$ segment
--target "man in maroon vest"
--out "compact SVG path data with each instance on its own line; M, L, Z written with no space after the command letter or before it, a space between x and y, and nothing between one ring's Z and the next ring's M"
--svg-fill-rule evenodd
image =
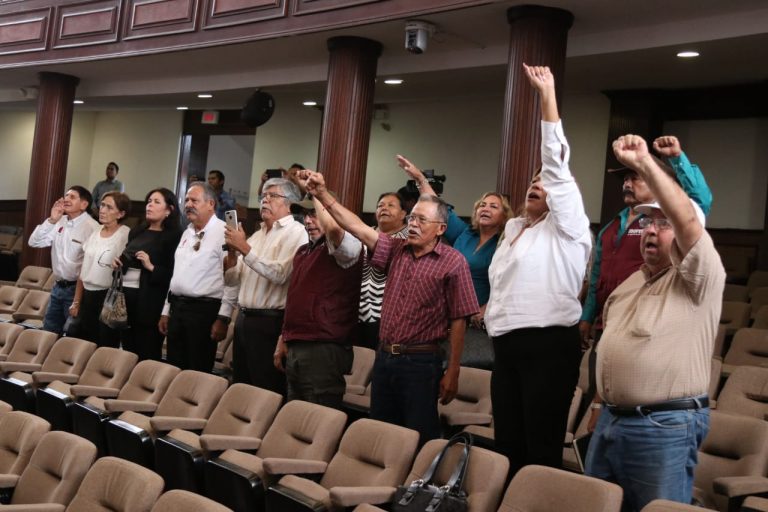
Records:
M287 374L287 400L302 400L340 409L346 385L344 377L351 369L353 360L352 335L357 324L362 266L362 243L339 227L315 198L291 204L291 213L304 215L306 229L311 241L298 249L293 261L293 269L288 289L283 328L274 356L274 365Z

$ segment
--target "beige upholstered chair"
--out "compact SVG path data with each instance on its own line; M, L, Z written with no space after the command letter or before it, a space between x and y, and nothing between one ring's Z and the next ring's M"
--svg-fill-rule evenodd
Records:
M141 466L119 458L111 457L103 457L95 462L86 475L76 494L67 508L67 512L87 511L92 512L150 512L163 490L164 480L155 473Z
M0 372L3 376L0 380L0 399L9 403L17 410L32 410L34 403L34 392L31 385L32 379L31 375L23 372L32 372L41 369L45 360L51 351L56 341L56 334L51 332L36 330L26 330L20 334L6 360L0 362Z
M17 287L27 288L31 290L41 290L52 273L51 268L35 266L30 265L24 268L21 272L16 283Z
M38 329L42 327L43 320L50 298L50 293L39 290L30 290L19 307L12 315L13 321L26 327Z
M762 306L768 305L768 285L753 289L750 293L751 319L753 319L756 317L757 313Z
M768 271L754 270L750 275L747 281L747 288L751 300L754 291L758 288L764 287L768 287Z
M369 383L364 389L362 394L346 392L343 397L343 401L344 407L356 413L362 413L363 416L367 416L370 410L371 390L371 384Z
M310 466L317 473L324 471L335 452L344 429L347 417L343 412L316 404L295 400L283 405L265 435L255 454L233 449L226 450L219 456L208 461L205 466L205 495L235 510L254 510L263 505L264 489L270 482L266 477L264 466L267 460L288 461L298 458L305 467Z
M10 323L0 323L0 361L5 361L9 353L13 347L18 337L25 329L21 326Z
M713 347L712 357L716 357L721 358L724 356L726 333L727 329L726 324L719 324L717 330Z
M17 338L4 361L0 362L0 373L3 373L2 366L5 362L12 363L33 363L41 365L47 356L57 339L57 335L51 332L39 330L25 330L18 334Z
M180 490L172 490L162 494L150 512L180 512L184 511L205 512L232 512L230 509L212 500L191 492Z
M619 512L621 508L623 493L618 485L601 480L548 467L530 465L522 468L513 479L504 496L499 512L560 512L564 511L575 512Z
M15 486L19 476L27 466L34 451L43 435L50 431L50 426L46 421L34 415L18 411L13 411L0 415L0 488L11 487Z
M747 498L743 503L742 512L768 512L768 499L757 497L752 496Z
M300 503L321 503L329 510L341 511L361 503L386 503L392 500L398 484L402 483L410 468L419 440L418 431L370 419L360 419L351 424L343 436L338 450L324 471L312 471L312 467L304 467L301 461L267 459L264 463L264 470L271 475L283 475L275 485L270 487L267 494L267 509L275 512L286 509L281 504L286 503L286 494L297 496ZM324 474L318 483L294 473L304 473L308 471Z
M212 454L217 454L227 449L256 450L260 446L262 438L272 423L282 403L282 396L271 391L245 384L237 383L228 388L212 413L200 435L188 430L175 429L156 441L155 446L156 471L163 477L166 483L166 489L183 489L195 492L201 491L203 463Z
M55 284L56 279L53 273L51 273L51 274L46 281L42 288L43 291L51 292Z
M738 330L734 336L731 346L724 359L722 373L727 376L731 374L737 366L757 366L764 367L768 366L768 330L748 328L743 328Z
M457 394L453 401L446 405L438 404L438 409L441 420L448 428L459 430L466 425L490 425L492 418L490 387L491 371L487 370L467 367L460 367L459 382Z
M352 368L350 374L345 375L346 385L345 394L363 395L367 386L370 382L375 358L375 351L366 347L353 346L354 356Z
M22 303L29 291L28 289L11 286L2 286L0 289L0 316L0 320L7 322L12 321L12 314L16 312Z
M708 395L710 399L710 407L716 407L716 401L719 395L722 375L722 360L715 358L711 358L710 375L710 381L708 391Z
M5 402L1 401L0 402L0 415L4 414L13 410L11 405Z
M733 335L738 329L746 327L749 325L751 307L749 303L739 302L723 301L721 313L720 324L724 326L726 330L726 336Z
M36 396L36 410L38 415L49 421L54 429L72 431L71 407L78 396L88 396L93 392L110 389L116 394L125 383L138 360L138 356L131 352L109 347L100 347L93 353L81 374L76 380L71 378L61 379L55 375L49 375L44 378L49 382L45 387L38 389Z
M73 416L73 431L94 443L102 455L107 452L107 447L103 423L129 409L138 412L153 413L175 377L179 374L180 368L150 359L138 363L133 369L126 383L118 391L113 387L103 387L93 386L89 389L75 387L72 391L81 401L77 402L72 410Z
M764 329L768 329L768 305L763 305L757 310L754 316L754 321L752 325L753 328Z
M5 251L10 251L13 247L16 241L19 237L19 235L11 233L0 232L0 252Z
M729 377L718 397L717 408L719 412L735 414L754 417L760 419L764 419L768 413L768 368L764 368L752 366L738 366Z
M743 302L745 303L749 302L749 291L747 286L743 285L729 284L725 284L723 295L723 301Z
M665 500L654 500L644 507L641 512L704 512L712 509L706 509L696 506Z
M228 382L223 378L193 370L185 370L178 374L159 403L152 417L130 410L123 412L116 420L110 420L106 427L107 440L110 454L124 458L148 467L152 467L154 456L153 439L175 429L202 430L205 426L207 419L227 388Z

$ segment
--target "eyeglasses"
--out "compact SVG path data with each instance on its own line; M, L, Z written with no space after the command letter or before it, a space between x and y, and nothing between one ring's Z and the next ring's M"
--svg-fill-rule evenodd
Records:
M199 250L201 246L201 242L205 232L203 231L202 231L198 233L194 236L198 239L197 240L193 246L193 250L196 252L199 251Z
M284 195L271 192L266 192L262 194L261 202L266 200L269 201L279 198L283 198L284 199L287 197Z
M107 249L101 253L97 261L97 264L102 267L111 267L112 265L112 260L108 255L112 253L111 249Z
M414 223L421 226L422 225L432 223L442 224L444 222L437 220L430 220L425 217L421 216L411 215L405 216L406 224Z
M671 229L672 226L669 220L665 218L658 218L642 217L639 221L640 227L644 229L649 227L653 223L657 229L662 230Z

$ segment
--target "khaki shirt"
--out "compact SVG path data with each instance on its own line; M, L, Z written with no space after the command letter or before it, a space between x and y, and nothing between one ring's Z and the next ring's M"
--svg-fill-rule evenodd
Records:
M708 233L704 232L684 258L674 241L671 250L672 266L652 277L644 266L625 281L609 296L604 309L605 329L598 348L597 369L598 392L606 403L624 406L645 405L680 398L706 394L709 385L712 350L720 316L725 278L725 272L719 256Z

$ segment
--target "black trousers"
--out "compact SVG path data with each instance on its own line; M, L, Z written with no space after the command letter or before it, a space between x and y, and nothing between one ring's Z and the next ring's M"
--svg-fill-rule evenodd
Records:
M211 328L217 317L220 306L220 301L203 301L175 298L171 306L168 325L167 346L167 362L184 370L188 369L211 373L214 366L217 344L211 337Z
M99 319L103 305L108 289L91 291L84 288L79 311L80 324L77 333L77 337L96 343L100 347L108 347L119 348L120 342L120 331L115 330L102 323Z
M162 360L162 346L164 337L158 328L159 313L151 318L143 318L138 313L139 290L132 288L124 288L127 309L130 328L122 332L123 348L132 352L138 355L140 361L150 359L160 361Z
M353 345L377 350L379 345L379 341L380 321L370 322L366 322L358 321L357 336Z
M246 314L241 311L238 315L236 320L233 343L233 378L235 383L244 383L267 389L285 396L286 392L286 379L285 374L276 369L273 363L277 340L282 330L283 318L282 312L278 315L252 314Z
M510 479L525 465L536 464L554 467L562 467L562 449L569 409L577 382L581 354L578 327L554 327L518 329L492 339L495 353L495 364L491 381L491 389L496 449L510 459Z

